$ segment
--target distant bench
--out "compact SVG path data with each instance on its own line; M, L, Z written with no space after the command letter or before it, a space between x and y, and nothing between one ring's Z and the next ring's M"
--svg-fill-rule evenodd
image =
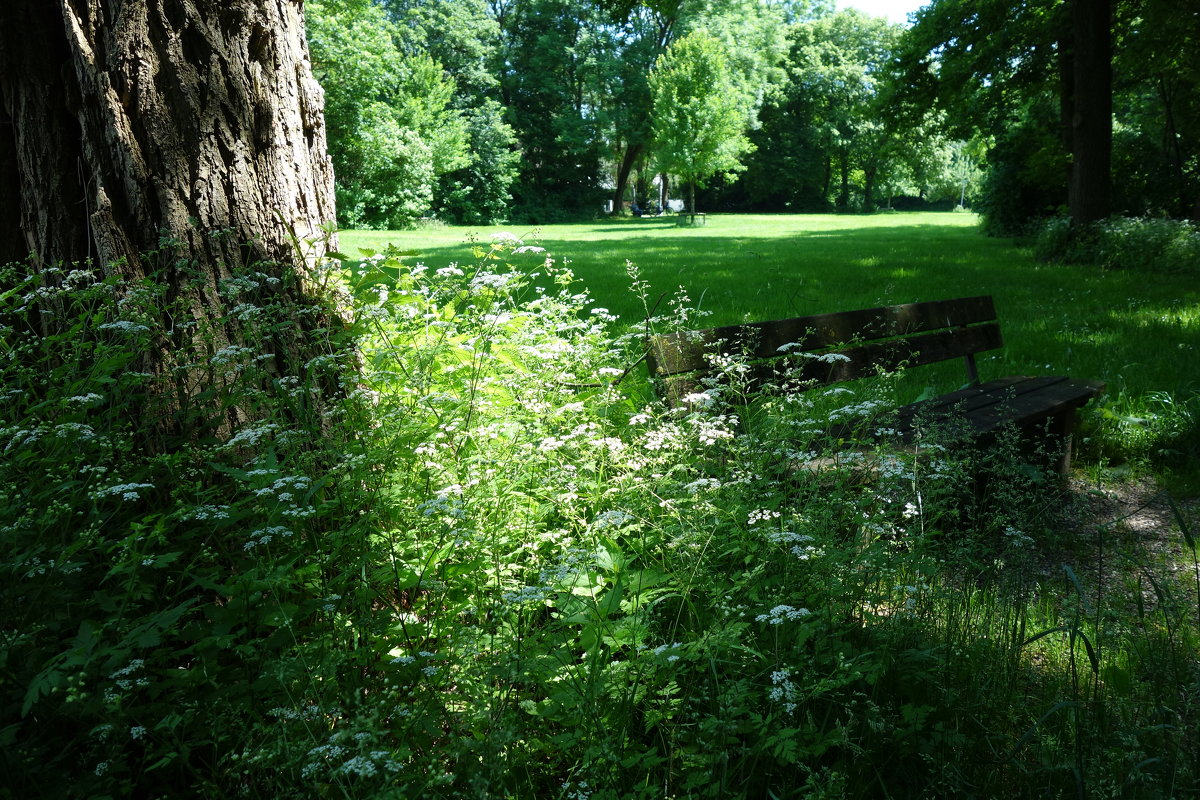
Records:
M772 385L786 392L868 377L902 368L924 365L960 357L965 361L968 387L902 407L886 425L905 441L912 441L920 425L962 419L969 434L985 440L1010 423L1033 437L1043 433L1057 438L1063 452L1058 468L1065 473L1070 463L1070 440L1077 409L1104 391L1105 383L1061 377L1008 377L980 383L974 354L1004 346L991 296L974 297L891 306L668 334L650 338L647 360L652 374L669 405L690 406L689 398L709 387L705 380L714 374L713 357L729 357L747 364L745 378L749 394Z

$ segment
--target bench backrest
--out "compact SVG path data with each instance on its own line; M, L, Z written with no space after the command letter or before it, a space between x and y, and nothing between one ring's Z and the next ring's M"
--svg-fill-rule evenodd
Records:
M975 297L907 304L765 322L752 323L655 336L649 340L648 361L652 377L661 382L665 397L671 405L683 405L688 394L705 389L703 378L713 373L713 357L732 357L748 365L749 388L776 382L787 377L790 386L801 388L856 379L907 366L916 366L961 357L965 358L970 382L979 383L973 354L1004 346L991 296Z

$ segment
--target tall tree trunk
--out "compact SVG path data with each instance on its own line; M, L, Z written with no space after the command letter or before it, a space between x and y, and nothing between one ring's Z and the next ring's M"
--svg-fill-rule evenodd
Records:
M875 181L878 168L877 165L873 165L864 171L864 187L863 212L870 213L876 211L874 194L875 188Z
M1071 102L1071 145L1072 159L1068 201L1072 224L1082 225L1108 217L1111 207L1112 91L1111 0L1071 0L1071 23L1073 43L1073 67Z
M838 196L836 202L836 209L845 211L849 206L849 157L847 153L843 151L840 155L840 187Z
M326 153L321 90L311 75L300 3L292 0L2 0L0 11L0 104L12 127L0 133L0 185L6 197L19 197L15 214L0 202L0 258L20 259L33 254L33 268L86 261L136 282L151 276L168 286L170 298L184 301L197 320L225 326L220 282L252 264L296 264L293 237L319 237L322 223L335 219L332 167ZM308 331L298 328L274 343L277 361L303 362ZM151 251L169 255L160 264L148 265L142 255Z
M644 148L641 144L626 146L616 177L616 185L613 196L613 213L619 215L622 211L625 192L627 188L630 175Z
M1174 213L1182 215L1189 211L1189 204L1186 196L1188 182L1184 164L1185 162L1175 118L1175 107L1177 92L1175 88L1178 82L1177 77L1160 74L1156 82L1158 94L1163 107L1163 148L1166 159L1170 166L1172 179L1177 200Z

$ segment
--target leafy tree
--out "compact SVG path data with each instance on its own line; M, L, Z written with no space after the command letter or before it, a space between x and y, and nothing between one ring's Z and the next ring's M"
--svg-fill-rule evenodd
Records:
M774 87L761 112L763 130L750 135L760 150L749 160L748 193L757 203L780 208L823 210L832 205L845 209L858 205L868 210L874 206L878 186L896 187L927 139L918 121L909 121L897 113L892 63L902 30L882 18L870 17L853 9L793 23L788 32L790 47L784 79Z
M726 51L730 82L753 101L747 108L749 126L754 127L754 112L764 98L769 87L778 80L778 67L785 53L784 28L788 17L809 13L809 2L755 2L751 0L719 0L713 3L696 0L657 0L650 2L601 3L613 14L613 24L604 27L611 42L607 50L608 75L605 80L605 136L615 164L613 206L619 209L626 196L628 182L636 167L645 167L650 153L652 102L648 81L651 66L672 42L691 31L702 28L721 41Z
M963 141L953 141L935 133L926 139L923 145L914 149L907 165L910 169L914 186L921 197L931 202L951 200L956 206L965 206L979 194L984 174L982 169L985 146L981 140Z
M326 92L330 150L334 162L341 224L352 227L403 227L432 210L437 177L468 165L468 130L462 114L451 107L456 85L427 54L405 52L407 31L394 24L372 0L314 0L308 4L309 32L316 74Z
M503 120L503 108L495 101L486 98L478 107L465 110L464 115L468 127L470 160L464 167L442 176L435 194L439 216L458 223L475 224L491 224L501 221L507 216L512 200L510 189L519 172L520 158L513 129Z
M522 153L520 177L513 183L514 214L535 222L591 215L599 208L602 191L601 106L601 69L603 38L594 34L601 26L599 12L595 6L559 0L514 0L508 3L491 3L502 30L501 73L501 97Z
M455 107L466 108L487 97L495 98L499 85L496 60L500 45L500 28L483 0L378 0L390 20L405 32L401 45L406 56L424 55L439 63L456 85Z
M1114 205L1126 214L1161 213L1200 220L1200 20L1188 0L1141 0L1116 4L1114 27L1119 37L1114 56L1114 111L1118 123L1114 135Z
M910 29L907 82L923 101L943 109L961 136L979 128L999 139L1041 94L1058 97L1057 135L1064 168L1068 175L1067 199L1074 222L1084 223L1107 216L1109 209L1110 165L1112 118L1111 45L1113 29L1109 0L1046 0L1016 5L996 1L936 0L918 13L915 25ZM1019 175L1026 169L1018 164L1009 174Z
M864 211L874 207L874 188L879 175L896 156L901 143L899 119L892 111L887 88L887 69L902 29L883 18L868 16L854 9L848 10L799 26L795 38L793 67L799 89L817 99L817 124L823 146L832 158L839 179L835 205L843 210L851 206L850 176L855 169L861 171Z
M402 31L400 46L406 58L430 58L440 65L454 89L449 106L459 114L467 136L466 161L448 172L440 173L432 188L432 204L436 214L452 222L486 223L506 217L511 203L510 191L519 167L515 134L498 102L500 91L498 55L501 42L501 28L483 0L379 0L389 19Z
M745 135L746 122L745 101L729 79L724 52L718 41L703 31L695 31L672 44L656 62L650 81L654 113L653 132L656 158L663 170L680 176L689 187L689 211L695 213L695 186L719 172L730 176L744 168L739 159L751 146Z

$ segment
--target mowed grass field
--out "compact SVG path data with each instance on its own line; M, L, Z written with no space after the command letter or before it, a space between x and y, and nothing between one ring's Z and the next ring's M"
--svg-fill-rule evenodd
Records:
M475 262L471 243L484 244L502 230L547 250L557 263L571 268L600 305L632 323L644 315L641 299L631 293L626 261L634 263L650 286L650 302L683 288L694 306L709 313L705 326L982 294L994 295L1007 346L980 361L983 379L1009 374L1063 374L1106 381L1109 390L1101 406L1110 437L1158 436L1165 424L1188 441L1197 438L1191 415L1200 411L1196 398L1200 383L1200 287L1192 276L1102 271L1082 265L1039 265L1026 245L982 235L972 214L925 212L872 215L709 215L703 227L677 228L674 218L621 220L540 227L435 228L409 231L346 231L341 234L341 251L355 257L361 247L378 249L389 243L413 254L409 258L433 268ZM962 379L962 371L949 365L914 376L917 382L943 391ZM535 272L546 255L528 254L511 257L510 262ZM1167 465L1188 455L1160 453Z

